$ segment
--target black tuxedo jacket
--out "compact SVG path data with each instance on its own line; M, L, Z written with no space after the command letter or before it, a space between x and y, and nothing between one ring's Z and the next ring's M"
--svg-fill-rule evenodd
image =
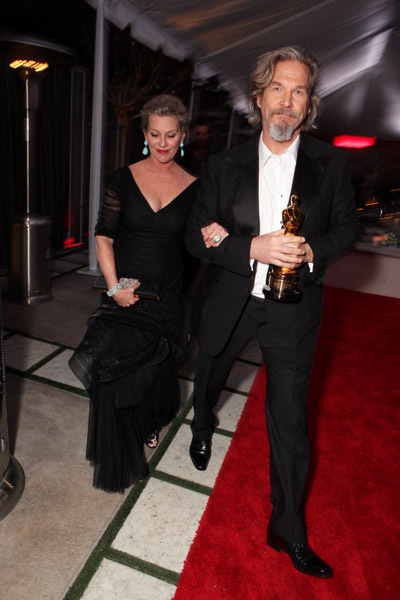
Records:
M250 267L250 245L253 237L259 235L258 180L258 138L211 157L189 219L185 240L188 251L209 264L199 292L196 333L200 348L209 355L216 355L223 349L242 311L252 289L255 270ZM314 266L312 274L306 264L299 268L300 286L304 293L297 310L307 309L304 314L313 313L306 305L312 295L306 293L309 287L320 287L327 264L338 257L349 247L356 237L358 220L353 199L353 188L350 182L350 171L345 152L305 134L301 134L292 190L300 198L300 209L305 214L301 232L312 248L314 255ZM199 229L215 221L224 226L230 234L218 247L206 249ZM293 310L293 305L286 304L287 310Z

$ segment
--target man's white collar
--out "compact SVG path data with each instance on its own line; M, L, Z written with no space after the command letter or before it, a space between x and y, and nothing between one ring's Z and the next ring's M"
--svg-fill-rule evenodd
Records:
M296 163L300 140L300 136L299 134L289 147L285 149L283 153L279 155L274 155L265 144L262 139L262 132L259 141L259 163L260 167L263 167L271 156L278 156L283 157L286 155L291 154Z

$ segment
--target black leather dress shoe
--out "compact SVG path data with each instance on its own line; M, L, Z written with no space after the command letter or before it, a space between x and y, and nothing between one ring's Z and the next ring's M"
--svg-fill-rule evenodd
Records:
M190 447L189 453L192 461L197 470L206 471L211 455L211 441L200 441L194 438L193 437Z
M276 534L268 530L267 539L267 544L275 550L285 552L290 558L294 567L303 573L317 577L324 578L331 577L333 574L331 567L315 554L306 542L304 543L296 543L288 542Z

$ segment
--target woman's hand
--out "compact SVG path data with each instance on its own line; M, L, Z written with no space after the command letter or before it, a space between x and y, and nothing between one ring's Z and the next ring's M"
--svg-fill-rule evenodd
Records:
M140 286L140 282L136 282L133 286L127 287L122 288L112 296L112 297L119 306L124 307L128 307L136 303L140 298L135 294L135 290Z
M229 236L228 231L221 225L215 222L214 222L209 225L200 229L203 237L203 240L207 248L214 247L218 247L225 238Z

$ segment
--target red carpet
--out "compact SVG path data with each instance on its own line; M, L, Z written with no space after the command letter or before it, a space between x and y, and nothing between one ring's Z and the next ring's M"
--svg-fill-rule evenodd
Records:
M298 599L333 600L383 600L396 598L399 589L398 558L400 552L399 435L399 334L400 300L326 287L324 318L316 358L309 401L310 431L313 453L308 501L306 511L310 544L334 569L334 578L326 580L311 578L294 570L287 556L271 549L265 545L266 525L270 514L267 440L264 419L265 368L259 369L242 416L186 561L174 600L294 600Z

